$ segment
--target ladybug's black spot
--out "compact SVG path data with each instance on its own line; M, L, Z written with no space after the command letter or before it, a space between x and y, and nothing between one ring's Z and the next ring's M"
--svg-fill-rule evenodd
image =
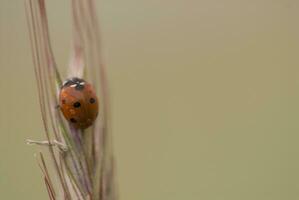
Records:
M76 108L79 108L81 106L80 102L76 102L72 105Z
M76 119L72 118L69 120L73 123L76 123L78 121Z
M92 104L95 103L96 100L94 98L90 98L89 102Z
M65 104L66 102L66 100L64 98L62 101L62 104Z

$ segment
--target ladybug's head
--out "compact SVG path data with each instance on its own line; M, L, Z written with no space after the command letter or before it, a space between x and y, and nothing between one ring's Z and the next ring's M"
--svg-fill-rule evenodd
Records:
M62 88L69 87L73 87L77 90L81 90L84 89L85 81L85 80L80 78L74 77L69 79L68 79L65 81L64 82L62 86Z

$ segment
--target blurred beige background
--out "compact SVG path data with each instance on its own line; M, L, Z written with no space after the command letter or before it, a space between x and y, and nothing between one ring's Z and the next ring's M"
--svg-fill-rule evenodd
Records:
M97 2L102 30L106 62L109 67L109 77L112 94L114 140L121 200L292 200L299 199L299 94L299 2L294 0L231 0L163 1L159 0L143 1L134 0L120 1L109 1ZM31 200L48 199L42 179L33 154L40 150L36 147L26 146L24 141L28 138L43 139L44 135L40 115L24 11L23 0L0 0L0 89L1 93L0 114L1 137L0 142L0 199L16 200L21 199ZM68 1L49 0L47 5L52 39L56 57L60 67L63 71L68 62L70 34L70 21Z

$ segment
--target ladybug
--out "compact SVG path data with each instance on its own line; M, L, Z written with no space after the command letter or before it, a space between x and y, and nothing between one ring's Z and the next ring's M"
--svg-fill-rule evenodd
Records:
M63 83L59 95L59 106L65 118L69 121L71 125L77 129L81 129L82 130L87 128L92 125L96 118L98 114L98 109L99 105L97 95L96 97L95 91L91 84L82 79L75 77L68 79Z

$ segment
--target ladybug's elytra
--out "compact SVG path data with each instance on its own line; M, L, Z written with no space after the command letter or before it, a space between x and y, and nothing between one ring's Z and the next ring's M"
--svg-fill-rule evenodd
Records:
M82 79L74 77L75 78L68 79L64 82L61 88L59 96L59 106L64 116L71 124L73 126L77 129L85 129L92 125L96 118L98 114L98 109L99 105L97 95L96 97L95 91L91 84Z

